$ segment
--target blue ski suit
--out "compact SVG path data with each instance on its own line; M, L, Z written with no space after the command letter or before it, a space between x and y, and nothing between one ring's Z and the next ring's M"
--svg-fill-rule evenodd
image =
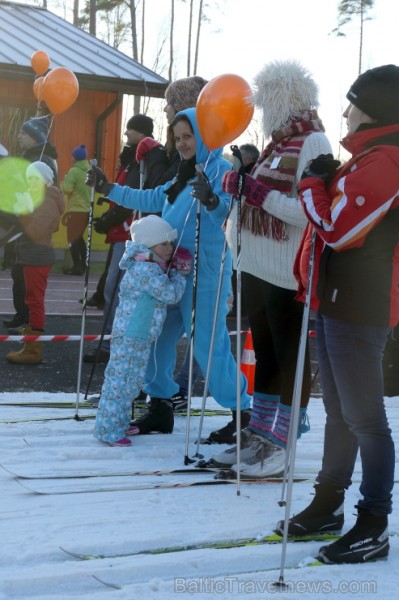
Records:
M215 194L219 196L220 202L216 209L209 211L201 205L201 216L195 324L194 355L204 374L206 372L214 314L224 238L222 226L227 216L230 196L222 191L222 176L232 165L222 157L222 149L210 150L204 145L199 132L195 109L191 108L178 113L187 115L194 131L196 143L196 163L205 165L205 171ZM151 354L144 391L153 397L169 398L179 390L173 379L176 360L176 344L185 332L190 337L193 288L193 272L187 276L186 289L178 306L169 309L162 332ZM182 190L173 203L168 203L165 193L172 181L154 189L138 190L115 185L108 195L111 200L126 207L147 212L162 212L162 216L178 233L178 244L188 249L194 257L197 201L191 195L192 189L189 184ZM226 323L228 309L227 300L231 292L232 263L229 250L225 262L212 359L209 387L212 395L220 405L234 410L236 406L236 363L231 352L231 345ZM241 410L250 408L250 397L247 393L247 379L241 376Z
M168 275L157 262L135 261L136 254L149 251L147 247L127 240L126 248L119 265L125 272L120 284L119 303L115 315L112 332L110 361L107 366L95 423L94 436L102 441L112 443L123 438L130 422L132 401L141 391L144 381L152 344L158 338L163 326L167 312L167 305L178 303L184 292L186 281L185 277L172 268Z

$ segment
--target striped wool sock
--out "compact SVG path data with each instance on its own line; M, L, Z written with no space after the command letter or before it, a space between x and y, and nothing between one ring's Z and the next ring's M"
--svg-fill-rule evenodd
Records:
M252 431L258 434L263 435L270 433L272 431L280 399L280 395L273 395L254 392L252 412L251 419L248 428Z
M282 447L286 447L288 437L291 414L291 406L283 405L281 402L278 407L277 415L272 432L267 437L275 444ZM299 439L303 433L305 433L310 430L310 427L306 408L300 408L299 415L299 421L297 438Z

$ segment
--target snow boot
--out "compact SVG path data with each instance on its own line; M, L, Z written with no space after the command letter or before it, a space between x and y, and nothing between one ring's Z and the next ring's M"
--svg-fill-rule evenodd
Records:
M241 447L240 458L241 462L253 456L253 444L259 436L254 432L246 427L241 433ZM215 466L223 468L230 468L237 463L238 446L236 446L229 448L222 452L213 456L212 460Z
M172 433L174 425L173 408L173 403L171 400L162 398L151 398L149 405L149 410L146 415L133 421L131 425L139 428L139 434L147 434L151 432L168 433Z
M41 342L25 342L22 350L10 352L6 355L6 359L10 362L16 364L34 365L42 363L43 357L42 346ZM33 330L30 326L26 326L23 331L22 335L42 335L44 330Z
M288 536L298 536L316 533L336 533L341 531L344 523L344 498L345 490L332 485L320 484L314 484L315 496L309 506L301 512L291 518L288 525ZM277 523L275 532L283 536L284 525L284 521L282 520Z
M251 453L240 463L240 473L243 477L253 479L258 479L281 476L284 470L286 454L285 448L274 444L266 437L258 435L251 446ZM237 472L238 466L236 464L231 467L234 472Z
M388 517L386 515L380 516L376 516L364 509L357 507L358 509L358 516L354 527L338 540L330 545L321 547L317 557L321 562L328 563L361 563L387 558L389 551Z
M206 444L234 444L236 441L236 422L237 412L232 410L232 420L227 425L220 429L212 432L210 434L205 440L201 441L201 443ZM241 411L241 428L243 429L247 427L250 421L251 417L251 409L248 409Z
M108 442L108 445L118 447L128 447L132 445L132 444L131 440L126 437L125 437L113 442Z
M188 404L188 394L181 387L178 392L172 396L171 400L172 400L175 413L176 412L182 412L186 411Z

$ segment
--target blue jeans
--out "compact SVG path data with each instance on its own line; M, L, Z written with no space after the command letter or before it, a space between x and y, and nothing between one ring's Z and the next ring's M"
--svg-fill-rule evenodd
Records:
M104 289L104 303L102 329L103 329L105 335L110 335L112 331L112 327L115 315L115 312L119 302L119 285L117 290L114 295L113 302L112 299L113 293L119 277L119 284L121 279L120 274L119 264L125 249L125 242L118 242L113 243L112 254ZM108 352L110 352L110 340L103 340L101 344L101 350Z
M384 407L382 361L385 344L390 328L356 324L326 317L318 313L316 320L317 349L324 404L327 415L325 428L324 449L322 468L317 477L319 483L345 488L350 485L357 454L359 449L362 466L362 479L359 491L363 497L358 503L359 507L363 508L378 516L389 514L392 509L392 490L394 482L395 450Z

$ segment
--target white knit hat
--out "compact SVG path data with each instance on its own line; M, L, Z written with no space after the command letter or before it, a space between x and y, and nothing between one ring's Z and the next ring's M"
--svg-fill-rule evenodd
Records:
M45 163L41 161L35 161L29 165L26 171L26 177L28 178L32 176L36 177L40 177L44 182L47 187L52 185L54 179L54 175L52 169Z
M156 215L149 215L138 220L133 221L130 228L132 240L149 248L165 242L171 242L177 238L177 230L172 228L168 222Z
M279 129L300 112L318 107L318 87L309 71L298 62L294 60L287 60L283 61L273 61L266 64L254 78L254 86L255 90L254 99L255 105L263 111L263 127L266 138L270 136L272 132Z

